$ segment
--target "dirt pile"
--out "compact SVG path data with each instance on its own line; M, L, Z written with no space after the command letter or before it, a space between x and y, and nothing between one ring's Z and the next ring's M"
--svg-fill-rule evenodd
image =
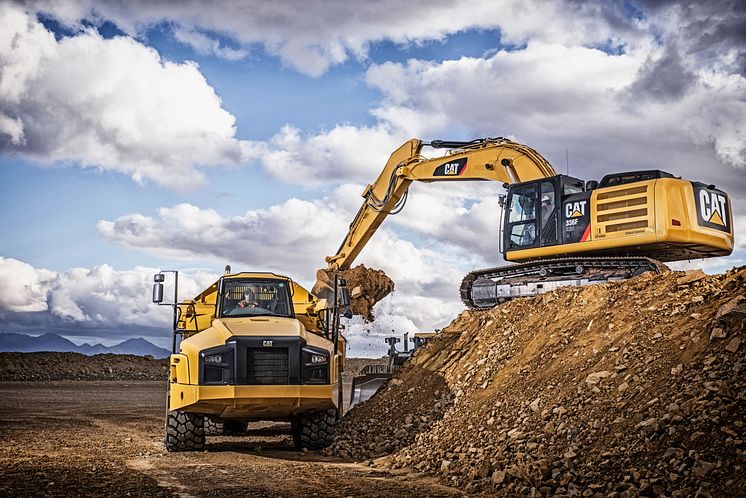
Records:
M0 353L0 381L43 381L76 380L167 380L168 360L131 355L105 354L90 356L77 353L41 352L37 353Z
M746 375L744 319L746 315L746 268L708 277L700 272L672 272L662 275L645 275L626 282L565 289L534 298L514 301L485 312L466 311L429 344L376 396L351 411L340 425L333 452L364 458L390 454L376 463L396 467L411 467L433 474L471 493L504 496L736 496L746 490Z

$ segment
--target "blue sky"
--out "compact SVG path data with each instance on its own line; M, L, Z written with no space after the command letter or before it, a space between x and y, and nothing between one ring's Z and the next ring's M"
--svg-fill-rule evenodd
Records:
M0 81L0 221L6 234L0 241L0 281L8 291L0 301L6 331L60 331L75 339L111 343L142 334L162 346L168 342L168 316L148 303L149 274L162 267L184 270L184 298L211 282L227 262L240 269L264 269L287 273L309 286L324 256L335 251L360 202L361 189L377 175L389 153L407 138L470 139L485 136L508 136L533 146L563 171L568 148L573 175L592 179L612 171L653 168L724 186L733 199L737 235L746 219L746 85L741 12L728 12L730 4L542 2L531 7L515 1L488 2L342 3L333 11L310 4L302 14L291 6L228 2L208 16L201 2L185 2L179 9L157 0L99 4L83 0L62 4L47 1L0 4ZM497 185L416 185L405 214L388 220L358 261L383 269L397 281L397 292L378 306L379 319L371 325L356 319L349 328L354 354L383 353L382 336L445 326L462 308L455 290L464 271L497 263L497 194L502 190ZM737 236L737 249L731 258L679 264L718 272L745 262L743 237Z

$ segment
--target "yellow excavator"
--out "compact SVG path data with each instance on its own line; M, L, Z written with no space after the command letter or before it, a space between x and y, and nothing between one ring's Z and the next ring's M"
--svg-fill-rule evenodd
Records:
M336 254L326 258L328 268L319 272L314 294L329 293L329 283L337 272L348 268L387 216L398 213L404 208L409 187L413 182L498 181L508 192L500 196L502 235L496 244L505 259L516 264L469 272L462 281L460 291L463 302L470 308L489 308L512 298L535 295L568 285L576 286L628 278L649 271L659 272L665 268L662 262L730 255L733 249L732 213L727 194L713 185L682 179L660 170L631 171L606 175L600 181L587 181L557 173L550 163L534 149L505 138L486 138L466 142L410 140L394 151L376 181L366 187L362 195L365 199ZM444 156L427 158L422 155L423 147L447 150Z

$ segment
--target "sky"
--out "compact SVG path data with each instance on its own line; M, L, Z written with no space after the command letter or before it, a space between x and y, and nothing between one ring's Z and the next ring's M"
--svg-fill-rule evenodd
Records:
M290 276L310 289L316 271L337 248L362 200L362 189L378 175L391 152L409 138L460 140L504 136L537 148L557 169L588 180L616 171L657 169L722 187L731 196L737 245L731 257L678 263L670 266L718 272L746 264L746 81L746 4L738 1L682 2L643 0L613 2L497 0L431 1L240 1L206 2L54 0L18 2L0 0L0 259L0 332L59 333L77 342L117 343L130 337L144 337L161 346L170 344L170 310L150 303L151 275L161 269L180 270L180 299L190 298L216 279L228 263L236 271L272 271ZM377 305L373 324L356 317L346 325L351 356L384 354L383 336L443 328L462 310L457 287L466 272L503 263L498 250L500 184L413 184L405 211L387 219L356 261L385 271L396 283L396 291Z

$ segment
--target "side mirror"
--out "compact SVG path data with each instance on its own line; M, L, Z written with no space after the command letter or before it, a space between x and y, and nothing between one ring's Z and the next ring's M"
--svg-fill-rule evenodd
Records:
M159 304L163 302L164 287L162 282L166 279L164 274L160 273L154 275L153 295L152 298L154 303Z
M590 191L594 190L598 188L599 182L594 180L591 180L586 182L585 187L585 191Z
M340 303L341 307L346 308L350 306L350 293L348 288L343 286L340 290Z
M504 194L499 194L498 199L498 203L501 208L503 208L505 205L506 199L506 195Z

